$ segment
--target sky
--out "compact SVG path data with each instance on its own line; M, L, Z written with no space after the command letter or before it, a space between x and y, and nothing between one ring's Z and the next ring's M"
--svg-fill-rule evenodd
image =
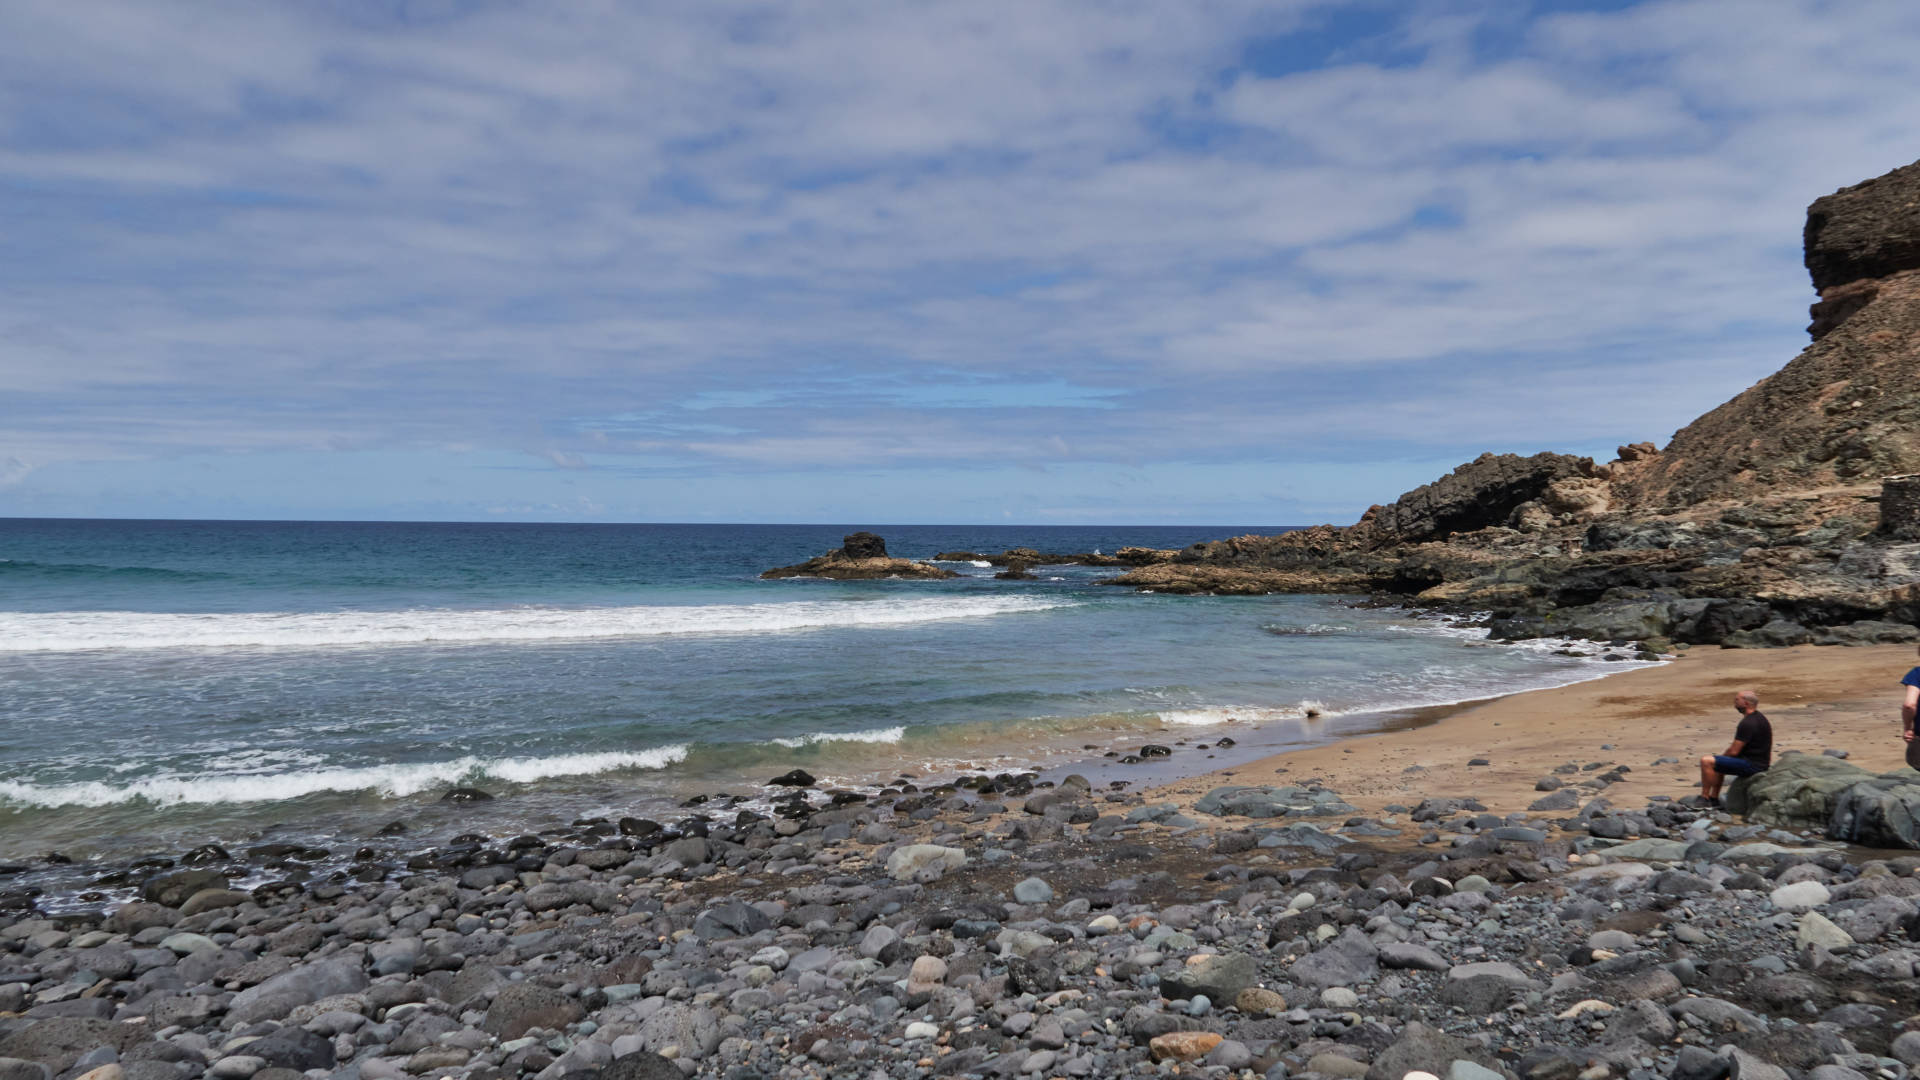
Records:
M748 3L156 0L14 0L0 7L0 516L1260 525L1344 521L1485 451L1592 453L1671 432L1780 366L1804 346L1810 288L1799 250L1807 202L1920 157L1920 5L1901 0L1295 0Z

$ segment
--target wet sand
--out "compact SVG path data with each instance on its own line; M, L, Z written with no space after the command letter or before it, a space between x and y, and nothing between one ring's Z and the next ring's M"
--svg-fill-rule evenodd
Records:
M1913 646L1894 645L1861 648L1807 647L1746 651L1697 646L1671 663L1575 685L1516 694L1452 711L1431 723L1284 753L1165 785L1149 795L1184 805L1222 784L1283 784L1316 777L1371 814L1394 802L1410 805L1427 796L1473 796L1500 814L1521 811L1540 796L1533 785L1557 766L1600 762L1624 764L1633 771L1605 792L1614 805L1642 805L1651 794L1683 796L1697 792L1699 755L1725 752L1738 719L1731 702L1735 690L1755 689L1774 728L1775 752L1845 749L1852 763L1883 773L1904 764L1899 718L1900 678L1917 662ZM1467 764L1476 757L1491 762L1484 767Z

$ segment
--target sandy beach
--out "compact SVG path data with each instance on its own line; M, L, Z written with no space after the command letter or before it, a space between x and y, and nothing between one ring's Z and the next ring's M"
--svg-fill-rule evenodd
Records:
M1316 777L1367 812L1429 796L1473 796L1498 813L1518 812L1539 797L1534 784L1558 766L1602 762L1626 765L1633 771L1606 792L1616 805L1640 805L1651 795L1685 796L1697 788L1697 757L1725 751L1737 719L1730 700L1736 689L1755 689L1775 730L1775 752L1847 750L1850 761L1877 772L1901 767L1905 750L1899 734L1900 677L1917 662L1911 646L1892 645L1860 648L1802 647L1761 651L1696 647L1665 666L1639 669L1586 683L1511 695L1461 709L1433 723L1286 753L1165 786L1148 795L1187 805L1217 785L1290 783ZM1679 762L1654 765L1665 757Z

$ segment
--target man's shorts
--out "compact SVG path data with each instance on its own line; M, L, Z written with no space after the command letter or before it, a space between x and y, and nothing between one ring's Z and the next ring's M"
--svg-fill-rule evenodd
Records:
M1724 755L1715 755L1714 760L1714 770L1721 775L1740 777L1753 775L1766 771L1766 767L1755 764L1747 759Z

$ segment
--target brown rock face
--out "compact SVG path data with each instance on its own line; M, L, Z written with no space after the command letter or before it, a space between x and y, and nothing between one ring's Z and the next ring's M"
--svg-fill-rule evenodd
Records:
M1685 506L1718 499L1746 499L1762 493L1875 483L1884 475L1920 471L1920 272L1905 272L1877 281L1874 298L1781 369L1679 431L1662 456L1626 481L1631 504L1640 507Z
M1817 199L1810 206L1804 232L1805 260L1816 290L1824 294L1830 289L1863 279L1884 278L1903 271L1920 269L1920 161Z
M1918 162L1813 201L1805 226L1806 264L1822 300L1812 306L1814 343L1780 370L1679 431L1658 461L1637 468L1622 484L1631 506L1645 509L1688 506L1714 500L1748 499L1764 494L1876 483L1883 475L1920 471L1920 166Z

